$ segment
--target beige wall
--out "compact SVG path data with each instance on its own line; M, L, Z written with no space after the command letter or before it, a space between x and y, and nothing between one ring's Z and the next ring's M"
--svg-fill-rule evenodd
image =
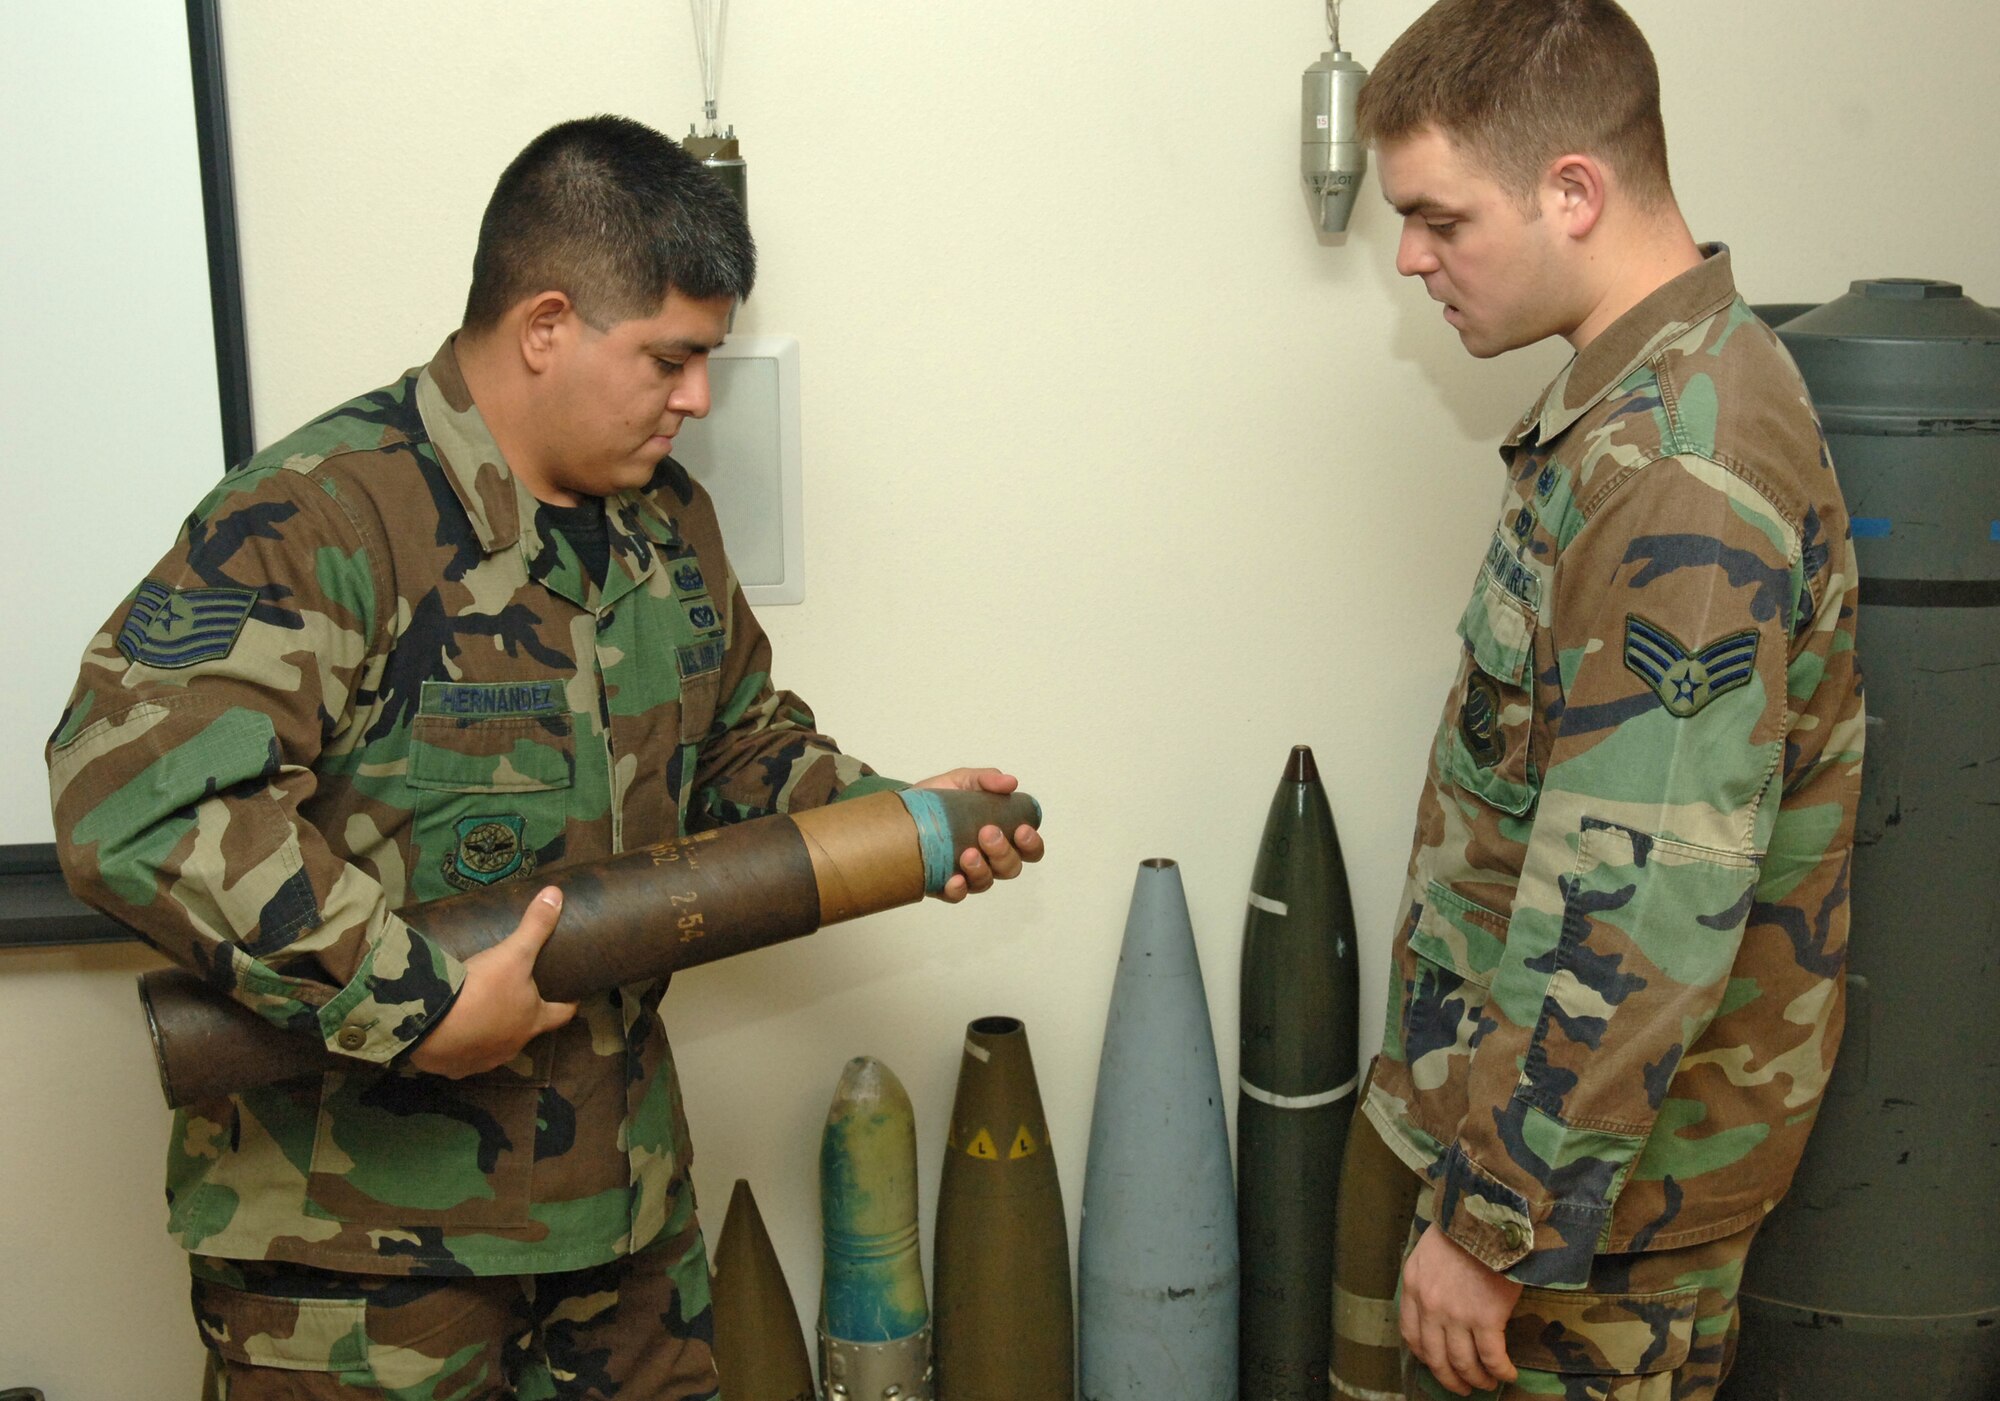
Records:
M1499 492L1490 444L1563 357L1550 345L1486 365L1468 361L1419 289L1393 276L1394 223L1369 187L1346 242L1316 240L1296 178L1298 73L1324 46L1317 3L738 4L730 15L721 104L744 138L764 274L737 330L796 334L803 346L807 602L765 611L780 670L845 746L900 776L976 761L1009 765L1047 804L1051 857L1031 878L957 911L929 904L684 977L667 1003L700 1147L696 1183L718 1214L737 1175L752 1178L804 1314L817 1304L817 1129L844 1058L872 1052L897 1069L919 1108L926 1239L963 1022L1005 1012L1029 1023L1074 1231L1104 1011L1136 861L1180 858L1203 952L1225 1083L1235 1076L1236 956L1253 845L1290 744L1313 744L1339 821L1363 929L1363 1038L1378 1038L1388 936L1425 748L1452 658L1451 629ZM457 317L479 212L498 168L535 132L566 116L613 109L680 133L699 108L688 15L680 4L225 0L223 11L260 439L426 358ZM1662 62L1678 187L1698 237L1731 240L1751 300L1821 300L1866 275L1952 276L2000 304L1999 208L1987 159L2000 121L1982 65L2000 46L2000 8L1963 0L1883 14L1854 0L1637 0ZM12 1065L0 1175L9 1228L0 1296L0 1386L36 1383L63 1401L191 1394L197 1365L176 1254L159 1232L158 1164L166 1130L126 983L143 956L126 949L0 957L0 1051ZM1368 63L1421 7L1412 0L1347 5L1345 42Z

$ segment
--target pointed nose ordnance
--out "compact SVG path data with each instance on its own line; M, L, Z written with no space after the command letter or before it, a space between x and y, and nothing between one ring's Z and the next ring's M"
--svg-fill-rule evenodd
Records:
M1234 1198L1223 1102L1210 1018L1180 872L1172 860L1150 859L1139 866L1107 1019L1091 1129L1079 1247L1079 1362L1082 1395L1092 1401L1209 1401L1233 1396L1237 1385L1238 1269Z
M935 1338L938 1401L1012 1401L1036 1397L1070 1397L1074 1391L1073 1319L1068 1240L1060 1188L1024 1024L1010 1016L975 1019L967 1028L941 1179L935 1242Z
M1240 1394L1244 1401L1321 1401L1327 1395L1338 1174L1358 1080L1358 989L1354 924L1347 879L1329 806L1310 747L1293 748L1266 820L1249 891L1241 969L1237 1203L1242 1279Z
M836 1089L823 1132L820 1165L824 1266L819 1336L821 1395L829 1401L932 1401L931 1328L920 1261L914 1115L908 1095L894 1073L880 1061L863 1055L848 1062Z
M715 1252L712 1291L716 1364L725 1394L733 1401L812 1401L814 1389L809 1355L792 1296L747 1180L737 1179Z

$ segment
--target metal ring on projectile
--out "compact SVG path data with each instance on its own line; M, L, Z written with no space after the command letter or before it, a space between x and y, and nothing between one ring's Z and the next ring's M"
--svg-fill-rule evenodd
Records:
M830 1338L822 1324L818 1332L822 1401L933 1401L932 1326L928 1324L907 1337L882 1343L851 1342Z

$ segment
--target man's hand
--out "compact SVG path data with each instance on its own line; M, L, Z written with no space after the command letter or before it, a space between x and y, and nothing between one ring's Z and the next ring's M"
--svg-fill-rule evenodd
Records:
M1446 1389L1460 1396L1515 1380L1517 1373L1506 1352L1504 1328L1519 1298L1523 1286L1484 1265L1433 1223L1426 1229L1403 1268L1399 1331L1408 1347Z
M954 904L970 894L986 890L997 880L1011 879L1019 874L1024 864L1041 860L1045 848L1037 830L1025 824L1017 827L1011 838L996 825L989 824L980 830L977 847L968 847L959 856L959 871L951 877L937 897ZM1010 794L1019 786L1017 778L993 768L958 768L916 783L917 788Z
M535 959L560 918L562 891L548 886L535 897L512 934L466 960L466 975L458 997L445 1016L407 1055L408 1064L421 1071L455 1079L489 1070L508 1062L534 1037L563 1025L575 1015L577 1004L544 1001L532 979Z

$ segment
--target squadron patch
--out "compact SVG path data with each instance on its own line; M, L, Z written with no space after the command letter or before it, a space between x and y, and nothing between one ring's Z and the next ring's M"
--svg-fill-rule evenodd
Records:
M524 816L508 815L462 818L456 825L457 843L443 861L443 876L455 889L470 890L533 871L536 863L534 855L526 846Z
M1759 636L1753 629L1731 634L1692 652L1664 630L1635 615L1628 615L1624 648L1624 664L1650 686L1670 714L1682 719L1695 715L1716 697L1747 684L1753 674Z
M117 638L118 649L132 661L164 669L180 669L229 654L258 596L254 590L226 588L174 589L147 578L139 588Z

